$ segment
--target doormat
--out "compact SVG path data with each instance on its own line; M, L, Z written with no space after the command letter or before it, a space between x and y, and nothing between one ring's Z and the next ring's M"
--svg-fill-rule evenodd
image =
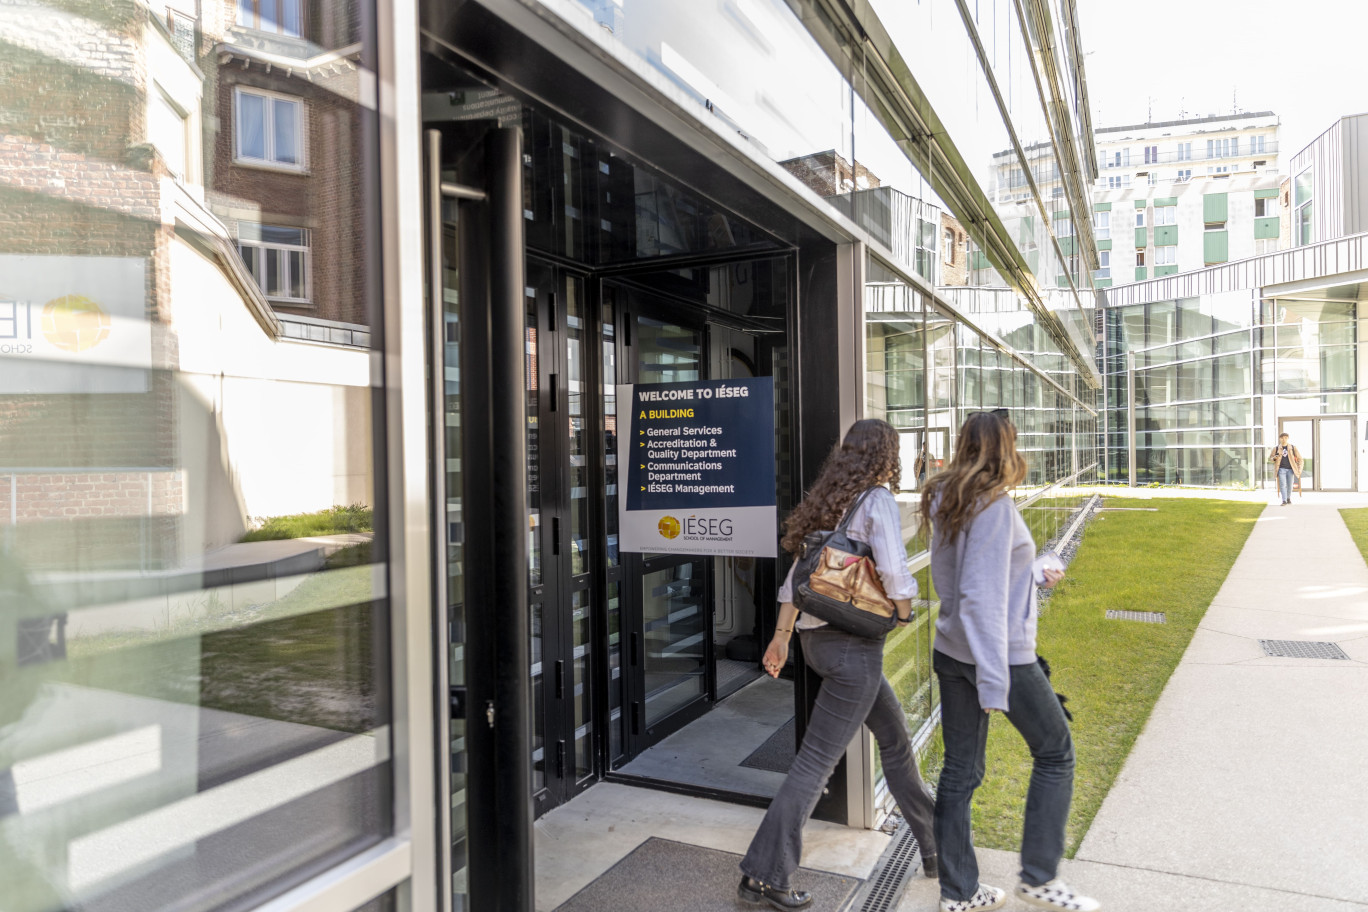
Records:
M741 855L650 837L615 865L557 908L554 912L659 912L663 909L686 909L692 912L736 912L738 906L736 890L741 876L738 866ZM791 882L793 888L811 891L813 898L812 909L834 912L844 910L861 882L856 878L803 868L796 872Z
M796 718L791 718L773 734L758 748L745 758L739 765L743 767L784 773L788 773L796 753Z

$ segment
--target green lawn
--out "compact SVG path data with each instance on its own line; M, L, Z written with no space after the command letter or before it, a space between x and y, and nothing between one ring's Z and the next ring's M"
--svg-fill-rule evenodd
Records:
M1038 648L1053 666L1055 688L1069 697L1077 756L1074 800L1068 826L1067 854L1072 857L1206 610L1242 548L1263 505L1208 500L1108 498L1104 504L1119 507L1157 507L1157 511L1102 512L1090 525L1066 578L1049 601L1039 623ZM994 714L988 743L987 772L973 807L976 844L1013 851L1019 849L1023 810L1031 765L1023 741L1001 714ZM1105 620L1106 609L1155 611L1167 614L1166 625ZM936 758L942 748L935 744L928 758ZM927 768L929 779L939 771Z
M288 539L349 533L373 532L373 514L371 508L358 504L348 506L336 506L313 513L306 513L256 519L258 527L242 535L241 542Z
M1347 528L1364 558L1368 563L1368 508L1342 508L1339 512Z

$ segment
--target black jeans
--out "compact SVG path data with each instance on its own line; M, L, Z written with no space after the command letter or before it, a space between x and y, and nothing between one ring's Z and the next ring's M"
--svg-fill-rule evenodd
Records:
M920 775L903 710L883 673L883 640L872 640L824 627L800 633L804 660L823 680L801 745L786 778L774 798L740 866L744 873L779 889L789 889L789 878L800 865L802 847L802 827L814 809L830 776L863 723L870 727L878 744L887 783L925 856L936 852L932 823L934 803Z
M1075 757L1068 722L1047 677L1037 663L1011 666L1007 718L1025 740L1034 760L1027 798L1021 852L1021 880L1036 887L1055 878L1064 847L1066 822L1072 795ZM940 682L945 759L936 795L934 829L940 852L940 886L942 896L952 900L969 900L978 887L978 866L971 835L971 800L984 775L986 740L990 716L980 707L976 685L976 667L935 651L932 664Z

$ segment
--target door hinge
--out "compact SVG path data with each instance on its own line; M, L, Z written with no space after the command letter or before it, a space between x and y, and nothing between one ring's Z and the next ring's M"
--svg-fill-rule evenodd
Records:
M490 700L486 704L485 714L489 728L494 728L496 715L494 701Z

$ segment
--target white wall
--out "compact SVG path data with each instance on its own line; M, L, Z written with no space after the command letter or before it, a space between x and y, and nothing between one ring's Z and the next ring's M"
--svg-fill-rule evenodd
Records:
M175 433L186 491L181 553L190 555L235 541L248 526L249 518L312 511L359 502L373 507L373 467L371 459L370 354L363 350L271 339L251 315L240 296L215 263L178 237L171 244L172 330L179 348L178 395Z

